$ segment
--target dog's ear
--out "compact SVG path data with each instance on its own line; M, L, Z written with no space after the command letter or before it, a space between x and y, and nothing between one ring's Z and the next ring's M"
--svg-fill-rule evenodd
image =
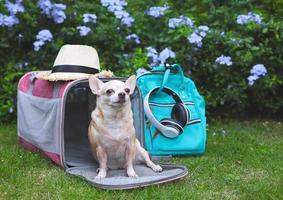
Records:
M98 79L98 78L93 75L90 75L89 78L89 85L91 90L94 94L99 95L100 93L101 87L102 89L103 82Z
M136 77L137 76L133 75L131 76L127 79L125 85L126 83L127 88L128 86L130 90L130 94L132 94L133 93L136 86Z

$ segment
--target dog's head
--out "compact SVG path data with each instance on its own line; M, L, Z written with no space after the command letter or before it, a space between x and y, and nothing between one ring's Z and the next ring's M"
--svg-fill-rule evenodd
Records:
M125 81L127 82L123 82L118 80L107 81L109 82L104 83L97 78L93 75L92 74L89 78L89 85L93 93L99 97L103 103L104 104L106 104L110 106L119 106L126 105L130 103L130 96L134 91L136 84L136 78L134 74Z

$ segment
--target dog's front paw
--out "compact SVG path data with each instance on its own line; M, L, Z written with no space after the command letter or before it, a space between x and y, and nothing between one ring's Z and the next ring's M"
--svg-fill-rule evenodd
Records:
M129 169L128 171L127 169L127 175L130 177L134 178L138 178L138 176L134 170L133 169Z
M101 179L106 177L106 170L104 169L100 169L98 174L95 178L97 181L97 179Z
M159 165L154 165L151 167L154 172L161 172L163 170L161 166Z
M128 173L128 176L132 178L138 178L139 177L135 172L133 173Z

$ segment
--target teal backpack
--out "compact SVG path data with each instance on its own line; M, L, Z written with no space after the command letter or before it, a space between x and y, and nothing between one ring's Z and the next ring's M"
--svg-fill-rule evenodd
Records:
M176 63L172 65L169 65L154 67L151 71L138 76L137 80L137 84L143 96L145 117L144 124L144 137L145 147L151 155L155 156L176 155L199 155L204 153L206 141L206 128L205 105L204 98L199 94L193 81L189 78L184 76L182 67Z

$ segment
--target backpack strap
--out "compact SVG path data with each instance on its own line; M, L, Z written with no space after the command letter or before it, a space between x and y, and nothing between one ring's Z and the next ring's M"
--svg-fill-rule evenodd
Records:
M162 82L159 89L156 93L158 93L162 91L166 84L170 75L171 71L172 70L176 70L180 77L181 81L181 86L179 87L183 87L185 81L183 80L185 79L182 67L178 64L174 64L170 65L171 64L164 64L166 65L154 67L154 69L150 71L155 72L159 71L164 71L163 81Z
M166 71L164 73L163 79L162 83L160 87L156 93L157 93L161 92L164 88L165 84L166 84L170 74L170 69L166 69Z

